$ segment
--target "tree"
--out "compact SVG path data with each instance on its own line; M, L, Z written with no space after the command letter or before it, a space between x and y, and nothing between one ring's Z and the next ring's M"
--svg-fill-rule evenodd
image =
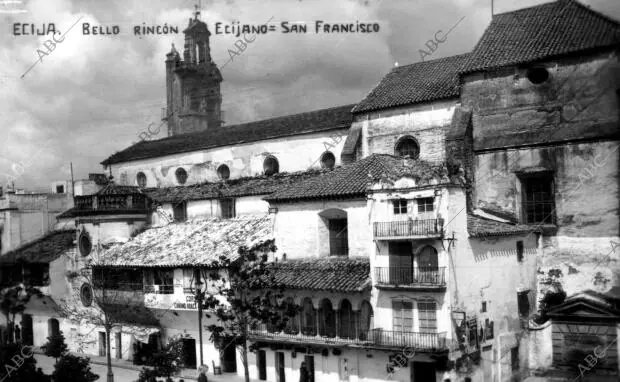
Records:
M52 377L54 381L88 382L96 381L100 377L91 371L90 364L90 358L76 356L69 354L64 354L56 363Z
M151 368L143 368L141 372L139 381L149 381L149 378L158 377L164 377L171 378L171 376L177 374L184 367L183 358L183 338L181 335L174 337L164 347L149 358L146 364Z
M58 363L58 359L65 354L69 350L65 342L65 338L62 331L57 334L47 337L48 342L42 346L45 355L51 357L55 358L57 364Z
M211 340L221 348L231 345L238 346L241 351L241 356L245 374L245 381L250 382L247 358L248 348L248 329L258 324L268 323L281 329L286 325L286 315L282 313L290 310L286 305L280 302L283 296L283 287L275 280L275 274L268 260L268 254L277 251L273 240L267 240L249 248L243 246L239 248L239 258L231 260L223 255L213 267L224 271L225 275L223 278L214 272L211 276L218 293L207 295L202 306L211 312L206 315L214 314L219 322L208 327L211 334Z
M12 343L14 339L14 333L15 317L16 315L24 312L26 305L32 296L42 296L42 293L36 288L25 285L21 283L14 286L4 288L0 290L0 311L3 315L7 323L8 337L8 342Z

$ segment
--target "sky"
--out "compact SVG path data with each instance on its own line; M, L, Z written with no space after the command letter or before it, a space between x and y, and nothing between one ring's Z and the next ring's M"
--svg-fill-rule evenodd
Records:
M18 188L37 189L49 187L52 181L71 179L70 163L73 164L74 179L86 179L91 172L104 172L100 162L115 152L128 148L151 123L160 123L161 108L165 106L165 56L173 43L182 55L184 38L182 32L193 13L196 0L73 0L0 0L0 182L3 186L10 177ZM452 30L425 60L470 52L491 20L491 0L201 0L201 17L211 31L211 56L222 72L222 108L226 125L264 119L359 102L392 67L421 61L420 51L441 29L441 36ZM215 23L229 25L236 20L243 24L260 25L270 20L277 30L259 35L241 51L235 45L237 38L231 34L216 34ZM317 19L326 23L377 23L380 31L371 33L314 33ZM43 46L52 35L21 35L23 23L34 24L37 29L54 22L59 43L49 49ZM585 5L620 21L620 6L616 0L581 0ZM494 0L494 13L502 13L547 2L539 0ZM134 26L161 26L176 26L180 33L136 36ZM83 23L105 27L118 26L119 33L112 35L84 35ZM283 33L281 22L305 22L309 29L305 34ZM153 139L164 138L167 130L163 126ZM240 53L231 56L230 50Z

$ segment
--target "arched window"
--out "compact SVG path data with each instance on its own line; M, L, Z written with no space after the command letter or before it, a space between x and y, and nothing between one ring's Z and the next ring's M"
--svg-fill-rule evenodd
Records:
M398 140L396 144L395 151L395 155L401 157L414 159L418 159L419 155L419 146L417 142L414 138L410 136L406 136Z
M324 336L331 337L335 337L335 316L330 299L323 299L319 306L319 335Z
M264 161L263 166L265 175L269 176L275 174L279 172L279 164L277 159L273 156L268 156Z
M437 252L435 248L431 246L426 246L417 254L417 263L418 271L416 275L417 282L422 283L430 283L434 284L439 281L438 256Z
M358 336L361 340L365 340L369 338L369 332L373 329L374 325L374 316L372 307L368 301L363 301L361 306L359 322L359 327Z
M355 332L355 316L354 316L351 303L345 299L341 303L339 314L339 337L344 338L354 338L356 333Z
M298 308L295 304L293 297L287 297L285 300L285 307L286 305L285 316L287 320L285 329L285 333L290 334L297 334L299 331L299 315Z
M57 336L60 332L59 327L59 323L57 319L53 318L52 318L48 320L48 336Z
M147 179L146 175L142 172L139 172L136 177L137 183L139 187L144 188L145 188L147 183Z
M88 234L86 231L83 231L80 236L79 241L79 246L80 252L82 256L87 256L91 253L92 247L92 243Z
M329 169L333 169L335 165L336 159L333 153L327 151L321 155L321 167L324 168Z
M188 176L186 170L182 168L178 168L175 172L175 176L178 183L181 184L185 184L185 183L187 180Z
M313 306L311 299L305 298L302 305L302 318L301 322L302 328L302 334L312 336L316 336L316 313Z
M217 172L218 176L221 180L225 180L229 179L230 175L230 170L228 166L223 164L218 167Z

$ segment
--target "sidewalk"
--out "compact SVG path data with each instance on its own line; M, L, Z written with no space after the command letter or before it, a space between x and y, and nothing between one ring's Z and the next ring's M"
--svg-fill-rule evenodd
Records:
M139 373L143 366L135 365L130 361L112 358L112 365L113 369L121 369L133 372L131 373L122 373L124 377L117 376L117 372L113 370L116 382L132 382L137 380ZM90 358L90 362L95 372L103 377L107 368L107 357L95 356L82 353L69 352L75 356L86 357ZM244 382L244 378L239 376L235 373L226 373L219 375L213 375L212 368L209 368L209 372L207 375L209 382ZM33 348L33 352L35 353L37 360L47 359L37 367L42 367L43 371L49 374L53 371L54 358L45 356L40 348ZM181 378L187 381L197 381L198 370L193 369L183 369L179 375L172 379L176 382ZM100 378L99 381L105 381L105 378ZM133 376L135 373L135 379Z

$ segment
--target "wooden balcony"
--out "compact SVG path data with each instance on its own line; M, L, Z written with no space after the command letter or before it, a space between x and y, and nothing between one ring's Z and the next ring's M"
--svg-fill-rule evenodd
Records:
M427 219L423 220L408 220L404 221L376 222L374 224L374 238L380 240L422 239L431 238L440 238L443 234L443 219Z
M437 289L446 289L445 267L375 267L375 284L376 288L393 289L432 290Z
M380 328L361 332L347 337L316 335L312 335L317 332L316 328L305 328L301 331L291 330L286 330L279 332L267 330L267 325L263 324L249 330L249 338L256 341L281 342L304 345L345 346L354 347L377 348L400 349L407 347L420 351L447 350L446 332L438 333L404 332L388 331Z

